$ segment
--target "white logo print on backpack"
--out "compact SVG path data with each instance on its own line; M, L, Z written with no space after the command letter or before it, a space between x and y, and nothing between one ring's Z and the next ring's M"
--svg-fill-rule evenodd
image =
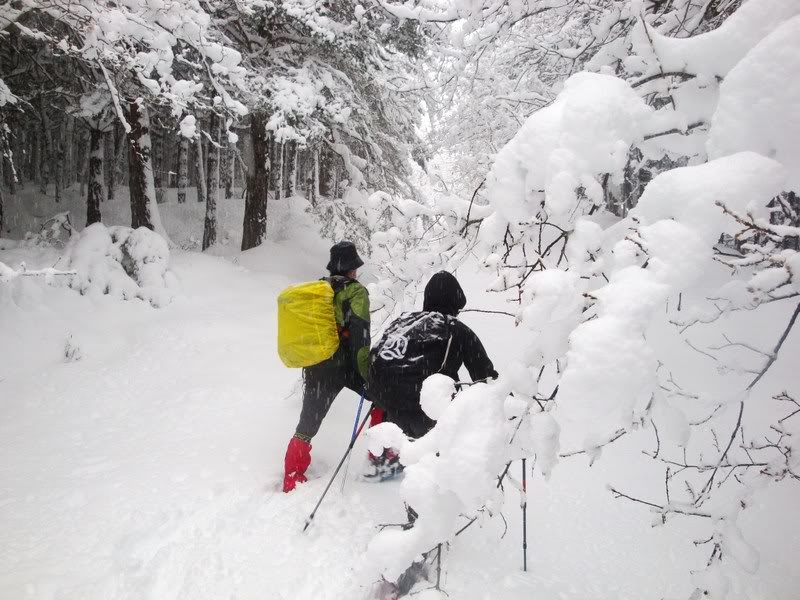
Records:
M388 338L382 347L378 355L385 360L404 359L408 346L408 341L407 337L401 334L402 335L394 335Z

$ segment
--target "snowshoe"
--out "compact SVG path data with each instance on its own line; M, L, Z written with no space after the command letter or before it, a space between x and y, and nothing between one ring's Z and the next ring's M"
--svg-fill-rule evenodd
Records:
M398 586L391 582L382 579L380 582L374 585L370 593L369 600L398 600Z
M376 457L371 455L369 459L369 468L368 472L363 474L363 480L370 482L381 482L393 479L401 475L404 469L404 465L400 462L398 454L391 450L387 450L381 455Z
M396 600L410 596L419 582L429 582L429 566L426 556L423 560L413 563L398 579L396 583L392 583L384 580L377 585L375 599L378 600Z

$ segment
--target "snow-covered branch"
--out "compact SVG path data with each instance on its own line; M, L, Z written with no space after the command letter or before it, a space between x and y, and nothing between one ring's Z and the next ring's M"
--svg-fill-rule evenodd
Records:
M41 276L48 280L57 276L69 276L76 275L77 271L72 270L66 271L59 270L52 268L29 270L23 262L17 269L13 269L0 261L0 282L7 283L19 277L37 277Z

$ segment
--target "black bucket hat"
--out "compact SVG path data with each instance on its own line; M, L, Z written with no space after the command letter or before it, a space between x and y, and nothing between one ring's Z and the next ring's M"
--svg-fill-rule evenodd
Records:
M466 305L466 297L460 285L455 277L451 274L445 271L440 271L433 275L431 279L425 287L423 309L425 311L439 312L447 315L456 316L461 309Z
M364 263L358 254L355 245L350 241L340 241L330 248L330 260L326 268L332 275L343 274L361 267Z

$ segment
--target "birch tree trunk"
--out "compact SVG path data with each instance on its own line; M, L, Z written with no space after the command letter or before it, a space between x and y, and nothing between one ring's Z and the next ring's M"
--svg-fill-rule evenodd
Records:
M197 202L206 202L206 182L204 164L204 160L202 142L201 136L198 135L196 139L196 147L195 166L197 197Z
M277 196L279 200L283 200L285 198L284 185L284 170L285 142L278 142L277 161L277 167L278 171L276 180L277 182Z
M0 166L2 166L3 180L6 182L9 195L16 196L16 186L18 182L18 175L20 171L19 157L21 153L15 153L12 143L8 136L8 132L4 128L4 122L0 117ZM0 225L0 232L2 228Z
M101 221L100 203L103 198L103 181L104 173L103 169L104 153L104 133L98 129L91 128L90 133L87 193L87 226Z
M161 222L156 199L152 163L152 150L150 134L150 121L147 107L132 100L128 106L126 117L131 128L129 135L129 178L132 224L132 228L146 227L156 232L170 242Z
M54 154L52 158L52 162L54 167L55 201L60 202L62 198L62 192L64 180L65 134L64 136L65 126L62 120L54 135L55 139L53 142Z
M125 134L123 129L116 123L113 130L113 152L112 156L106 159L107 167L109 171L109 177L107 195L107 200L113 200L115 196L117 187L117 179L119 166L122 158L123 144Z
M291 145L288 180L288 193L290 197L297 195L297 181L298 159L298 151L297 142L292 142Z
M251 114L252 163L248 165L247 178L247 192L243 225L242 250L247 250L261 244L266 236L268 193L270 174L269 151L269 140L267 135L266 126L267 119L264 113L259 112Z
M225 195L226 200L233 198L235 182L236 145L232 142L228 144L227 154L228 158Z
M339 181L338 172L338 165L334 162L330 171L328 182L328 194L331 199L335 199L339 197L338 194Z
M89 152L88 154L89 140L85 137L85 132L83 129L79 136L80 161L78 169L78 178L80 182L80 195L83 196L86 194L86 187L88 172L88 166Z
M16 187L21 181L23 161L23 157L25 153L24 147L20 143L20 139L24 134L24 128L18 127L14 139L6 139L6 146L8 154L6 158L7 164L8 190L10 195L14 196L16 193Z
M315 207L319 199L320 189L320 165L319 148L312 148L312 165L311 188L309 193L310 197L310 202Z
M189 143L188 139L182 137L179 145L178 164L178 185L177 200L179 204L186 202L186 189L188 186L188 163Z
M231 175L230 162L232 158L231 149L231 144L224 129L224 120L220 120L220 131L219 140L220 148L219 152L220 188L220 197L227 198L233 197L230 191L232 186L231 179Z
M10 146L5 125L5 121L0 115L0 164L8 160L9 168L9 181L13 181L15 177L13 159L11 155ZM2 236L4 225L4 201L2 185L0 185L0 238ZM7 170L0 168L5 176ZM2 184L2 179L0 179L0 184Z
M112 173L113 166L114 150L113 146L114 142L114 128L112 124L111 130L104 131L102 146L104 155L103 160L104 188L105 192L102 202L107 199L108 191L111 185Z
M219 141L219 118L212 113L209 124L211 138L209 142L208 149L206 199L206 209L202 250L206 250L216 242L217 232L216 209L218 199L220 170L219 165L220 154Z
M74 145L75 119L67 114L66 118L64 137L65 150L64 157L64 182L65 188L69 188L73 182L74 172Z
M153 182L154 180L156 202L160 204L165 202L165 194L163 186L163 167L164 163L163 140L163 135L159 134L151 138L152 148Z
M40 165L39 169L40 179L40 192L46 196L49 181L50 169L49 164L51 160L52 154L48 129L49 129L49 122L46 113L44 98L40 96L40 142L41 144L39 156Z
M41 153L42 147L41 136L41 132L32 131L31 132L32 148L30 164L30 180L36 185L40 185L41 181Z

